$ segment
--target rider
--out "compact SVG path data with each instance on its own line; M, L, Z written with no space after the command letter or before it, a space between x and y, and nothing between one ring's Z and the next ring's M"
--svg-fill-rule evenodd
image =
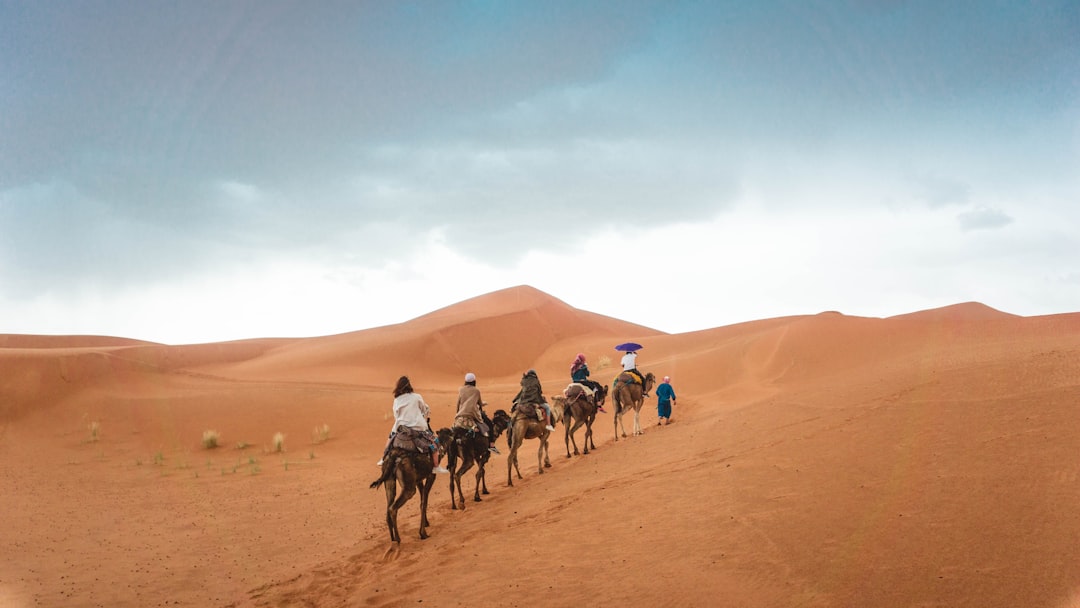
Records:
M465 376L465 384L459 388L459 393L457 405L458 409L452 426L472 430L478 430L485 438L489 438L490 445L489 450L496 454L500 453L493 442L490 442L489 430L491 425L486 419L482 408L484 404L479 390L476 386L476 375L469 371Z
M624 372L628 372L632 374L638 382L642 385L643 391L643 397L649 397L648 393L645 390L644 376L636 367L637 352L632 350L627 352L622 358L621 362Z
M394 391L393 411L395 418L393 427L384 450L383 458L376 463L381 467L388 452L394 436L400 426L404 426L427 435L432 441L434 473L450 473L447 469L440 465L441 455L436 445L437 441L430 429L428 419L430 415L430 408L419 394L414 392L408 376L401 376L397 382Z
M586 359L584 353L578 353L570 369L572 382L578 383L587 386L596 393L603 390L603 387L597 382L588 379L590 372L586 363ZM606 413L602 406L598 406L598 411Z
M551 413L550 406L543 397L542 388L535 369L529 369L523 376L520 383L522 388L514 398L512 402L516 405L530 403L540 406L540 410L544 416L543 421L547 430L551 432L555 430L551 423Z

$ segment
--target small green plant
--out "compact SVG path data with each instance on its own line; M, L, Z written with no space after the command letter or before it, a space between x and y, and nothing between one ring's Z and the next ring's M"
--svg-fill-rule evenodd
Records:
M204 448L209 449L216 448L219 446L220 438L218 431L214 430L207 430L203 432L202 441Z
M330 432L329 425L325 423L320 426L315 427L313 434L313 443L321 443L325 441L329 438Z
M153 461L155 465L162 465L164 462L164 456L162 452L158 450L153 457Z
M284 452L284 439L285 437L283 433L279 432L273 436L272 443L274 452Z
M100 437L100 425L98 421L93 421L88 424L89 436L88 442L97 442Z

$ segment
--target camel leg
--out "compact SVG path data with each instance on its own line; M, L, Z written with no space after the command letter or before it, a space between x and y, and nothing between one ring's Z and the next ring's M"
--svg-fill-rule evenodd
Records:
M461 509L465 510L465 502L462 490L461 479L465 472L471 468L473 464L473 459L469 458L464 458L460 468L457 472L457 484L458 494L461 504Z
M450 493L452 504L452 510L458 510L457 501L457 495L461 495L461 474L452 470L450 475L451 479ZM464 510L464 500L462 497L461 502L462 502L461 509Z
M549 454L549 441L546 436L543 440L542 444L544 456L544 467L549 468L552 466L550 461Z
M508 486L513 486L512 479L512 475L515 470L519 479L523 479L518 462L518 457L517 453L521 443L516 442L511 449L508 459Z
M457 507L455 497L455 483L459 489L460 487L460 476L457 471L457 456L456 450L449 453L447 467L450 472L450 494L452 505L452 510L457 510Z
M574 445L574 450L573 454L576 455L579 453L577 448L576 441L574 441L573 434L577 427L576 425L572 427L570 425L566 425L565 430L565 442L567 453L567 459L572 457L569 447L572 441Z
M391 518L393 526L393 535L395 538L395 542L400 542L400 536L398 532L398 513L400 508L415 494L417 489L415 483L409 483L406 481L402 481L402 489L401 493L393 503L391 508L392 512ZM421 524L421 530L423 530L424 523L423 518L427 516L422 513Z
M420 481L420 509L421 513L420 534L420 539L425 539L429 537L426 530L430 524L427 518L427 511L429 495L435 481L435 475L433 474L426 480Z
M485 495L490 494L486 486L486 465L490 458L490 453L488 453L483 455L478 467L477 478L478 488L480 489L480 493ZM480 500L478 496L476 500Z
M475 479L476 483L474 493L474 502L481 502L481 487L485 485L483 494L488 494L484 481L485 473L485 467L482 463L478 468L478 470L475 475Z
M391 539L391 542L395 542L400 543L400 537L398 533L397 520L397 510L394 506L396 498L396 481L392 478L384 481L384 486L387 498L387 502L386 519Z
M513 486L512 480L513 466L513 461L516 455L512 449L507 459L508 475L508 486L511 487Z
M579 455L580 453L574 435L581 426L585 424L585 420L576 420L576 421L572 429L569 431L571 440L574 446L574 455ZM584 450L584 454L588 454L588 444L584 442L583 446Z

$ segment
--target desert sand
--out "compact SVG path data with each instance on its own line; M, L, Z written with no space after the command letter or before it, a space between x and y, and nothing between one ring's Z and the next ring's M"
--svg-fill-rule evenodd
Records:
M632 606L847 607L1079 607L1080 590L1080 313L1021 318L974 302L882 319L830 312L764 320L675 335L577 309L528 286L483 295L398 325L332 336L171 346L113 337L0 335L0 606ZM643 408L644 435L616 438L611 411L597 418L594 453L567 458L562 425L551 438L551 468L538 475L535 440L521 450L523 479L508 487L505 437L488 467L489 496L451 511L447 475L439 476L431 496L429 539L420 540L418 499L401 509L401 544L391 544L385 523L385 493L369 488L391 421L392 386L405 373L432 407L432 427L450 426L463 375L475 371L489 411L508 408L523 371L535 367L549 397L565 388L574 354L587 353L594 379L609 383L619 362L614 343L641 342L640 368L671 379L679 397L671 426L657 427L654 398ZM220 446L205 449L202 434L216 430Z

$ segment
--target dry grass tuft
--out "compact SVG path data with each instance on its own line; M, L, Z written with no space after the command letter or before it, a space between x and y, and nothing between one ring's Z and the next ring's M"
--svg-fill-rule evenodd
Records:
M273 436L272 444L274 452L284 452L284 439L285 437L283 433L279 432Z
M220 444L220 434L215 430L207 430L203 432L202 441L204 448L208 449L217 448Z
M324 442L329 438L330 432L329 425L324 423L320 426L315 427L313 434L313 443L317 443L316 444Z
M97 442L100 438L100 425L98 421L93 421L88 425L89 435L88 442Z

